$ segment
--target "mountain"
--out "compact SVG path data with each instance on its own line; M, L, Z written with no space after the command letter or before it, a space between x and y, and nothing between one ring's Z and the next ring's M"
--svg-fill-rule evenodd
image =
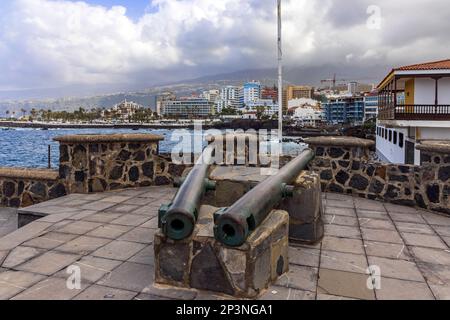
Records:
M348 81L355 81L363 83L378 84L392 67L379 65L358 67L356 66L351 68L344 66L337 67L328 65L318 67L285 67L283 73L283 78L286 83L293 84L300 84L317 86L321 86L321 80L332 78L335 73L338 79L345 79ZM273 85L277 83L277 69L250 69L248 70L243 70L230 73L207 76L180 82L181 83L201 83L216 82L220 83L221 81L242 83L244 81L259 80L265 84L270 83Z
M38 109L63 110L72 111L81 107L86 109L97 108L109 108L126 99L154 109L156 96L163 91L172 91L178 95L188 95L206 90L218 88L225 85L241 85L244 81L259 80L264 85L272 86L277 83L277 69L250 69L232 72L206 76L155 86L145 89L133 91L119 91L118 87L126 88L126 85L115 85L114 88L102 86L90 87L89 89L85 86L70 86L59 88L36 90L16 91L12 93L0 92L0 115L4 115L7 110L19 114L21 109L29 110L33 108ZM307 84L315 86L324 86L328 84L321 84L321 80L332 78L335 73L338 79L345 79L349 81L356 81L362 83L377 84L390 69L386 66L374 65L375 66L353 67L343 66L337 67L324 65L319 67L299 67L291 68L287 66L284 70L284 80L286 84ZM111 92L116 89L117 93L99 94L103 92ZM43 98L57 95L63 98Z

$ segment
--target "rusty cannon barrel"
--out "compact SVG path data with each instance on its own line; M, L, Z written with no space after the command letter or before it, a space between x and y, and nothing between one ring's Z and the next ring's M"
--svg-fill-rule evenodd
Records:
M284 167L275 175L270 177L263 181L246 194L230 207L219 210L215 215L215 220L214 233L216 240L228 246L235 247L243 245L252 231L254 231L264 220L273 209L283 198L292 194L293 187L288 185L293 183L300 173L314 157L314 152L310 149L306 149L296 158Z
M212 158L214 148L210 146L205 149L195 165L187 177L180 182L174 184L181 185L179 190L173 200L169 205L162 205L159 211L159 226L164 234L169 238L173 240L181 240L189 237L193 232L197 221L200 202L205 192L215 188L214 182L208 180L208 173Z

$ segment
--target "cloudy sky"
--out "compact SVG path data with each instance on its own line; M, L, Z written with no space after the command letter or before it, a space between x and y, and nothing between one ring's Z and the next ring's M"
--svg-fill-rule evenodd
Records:
M124 1L102 0L71 1L65 0L1 0L0 5L0 91L39 89L69 86L101 86L113 88L120 86L146 86L219 73L258 68L276 67L276 0L132 0ZM450 57L450 8L447 0L283 0L284 20L284 48L285 62L288 67L319 67L325 65L353 68L369 65L395 66Z

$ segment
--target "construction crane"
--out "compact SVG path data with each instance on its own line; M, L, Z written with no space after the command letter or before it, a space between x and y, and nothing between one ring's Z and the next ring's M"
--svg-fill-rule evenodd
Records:
M336 75L335 73L332 79L325 79L321 80L321 83L329 83L330 85L330 90L335 90L337 82L353 82L355 81L344 79L338 79L337 80Z

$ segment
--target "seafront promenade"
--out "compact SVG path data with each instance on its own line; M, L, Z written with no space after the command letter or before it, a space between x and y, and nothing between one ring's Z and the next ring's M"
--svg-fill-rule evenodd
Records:
M149 300L172 299L193 300L234 298L195 290L178 289L154 285L155 264L153 249L154 234L158 232L157 215L159 206L172 198L177 189L169 187L148 187L89 195L74 194L21 210L23 214L41 214L42 218L0 239L0 299L26 299L53 300L57 299L98 300ZM296 246L291 244L289 248L289 272L280 278L277 283L264 293L261 299L298 300L397 299L450 299L450 217L412 208L382 203L339 194L325 193L323 197L325 216L325 236L321 244L310 246ZM66 285L68 267L73 265L81 268L82 281L80 289L69 290ZM378 289L368 289L367 283L370 279L367 268L374 265L380 266L381 276Z

